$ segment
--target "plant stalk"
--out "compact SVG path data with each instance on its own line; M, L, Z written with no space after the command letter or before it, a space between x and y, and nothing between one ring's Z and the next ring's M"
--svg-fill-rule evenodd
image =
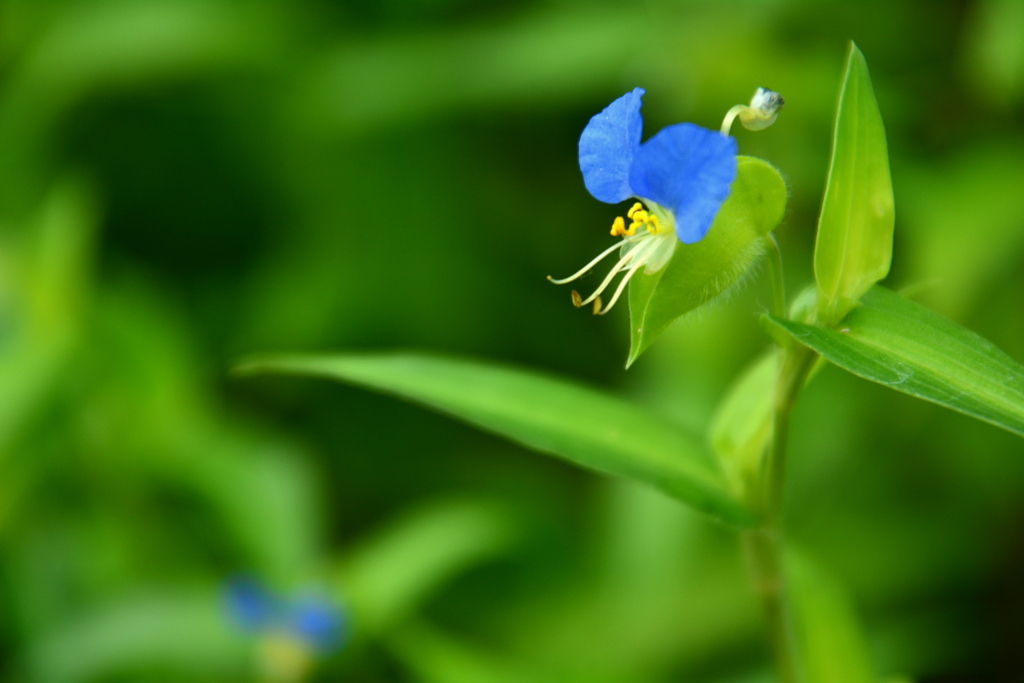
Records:
M776 528L763 528L744 532L741 538L756 592L762 604L779 683L798 683L795 640L785 594L785 585L780 530Z
M773 416L771 440L768 445L764 466L765 490L761 493L762 511L765 516L766 526L777 527L781 521L784 493L784 480L789 431L790 419L798 397L817 358L817 353L795 342L789 346L780 350L779 369L773 395Z
M780 683L797 683L797 650L787 597L784 571L782 519L785 465L790 419L796 401L816 360L816 353L796 343L780 349L779 369L773 395L773 417L771 438L767 447L762 480L763 484L758 496L764 523L761 528L743 533L743 542L756 590L761 600L767 622Z
M783 271L782 254L774 233L768 233L768 240L771 253L768 258L768 266L770 273L772 289L772 314L778 318L787 318L786 298Z

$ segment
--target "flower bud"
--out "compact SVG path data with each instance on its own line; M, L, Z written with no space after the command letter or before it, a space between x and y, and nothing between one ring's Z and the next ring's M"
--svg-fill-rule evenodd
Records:
M774 123L780 110L784 104L784 99L779 93L765 88L758 88L751 100L749 105L737 105L731 108L724 118L721 129L722 135L728 135L733 122L737 117L746 129L753 131L763 130Z
M766 128L774 122L779 110L784 106L784 99L779 93L763 88L758 88L751 100L750 105L739 113L740 122L746 129L754 131Z

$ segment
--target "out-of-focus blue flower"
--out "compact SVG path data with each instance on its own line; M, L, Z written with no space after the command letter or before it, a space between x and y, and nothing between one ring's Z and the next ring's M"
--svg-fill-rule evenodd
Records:
M344 624L342 614L335 604L321 595L309 593L297 597L292 601L289 611L289 630L297 635L304 641L319 651L330 651L340 643Z
M272 622L279 608L276 599L257 582L248 578L242 578L231 581L226 589L225 602L231 622L245 631L250 633L259 632L268 624Z
M677 241L689 244L700 241L709 230L719 209L729 194L737 170L736 141L723 132L709 130L688 122L667 126L641 145L643 120L640 111L644 89L637 88L618 99L590 120L579 140L579 160L586 188L596 199L608 203L617 203L633 197L638 200L628 212L629 226L620 215L613 223L611 234L622 238L572 277L553 281L559 285L577 279L617 249L621 250L619 261L594 293L584 301L574 290L573 300L577 307L594 301L594 314L604 314L615 304L631 277L643 267L648 274L659 271L671 258ZM626 273L607 306L602 309L600 295L620 271Z
M289 596L281 596L270 591L257 581L247 578L229 581L225 591L225 607L230 621L243 632L257 636L261 670L268 681L301 681L312 665L315 655L331 653L344 643L345 616L339 604L326 593L308 590Z

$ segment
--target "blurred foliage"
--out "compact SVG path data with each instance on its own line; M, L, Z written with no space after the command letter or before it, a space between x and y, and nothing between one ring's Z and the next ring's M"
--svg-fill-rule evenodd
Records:
M576 140L589 117L630 87L644 86L650 130L684 119L710 127L760 85L780 91L788 103L774 127L762 133L735 132L742 152L770 160L787 178L789 209L779 232L792 292L811 282L810 257L846 40L855 39L867 57L889 143L897 210L892 286L921 285L919 298L1024 360L1024 136L1024 4L1019 0L869 0L857 3L799 0L490 0L1 0L0 31L0 677L8 681L257 680L260 643L231 629L220 596L232 575L253 574L281 591L328 585L352 614L347 646L317 660L314 679L374 682L766 680L762 622L733 536L655 492L584 473L390 399L334 386L283 379L229 380L225 368L247 351L414 347L462 352L533 365L616 388L647 409L703 434L733 377L768 344L752 312L768 306L767 289L757 280L715 309L672 326L627 375L626 310L599 319L581 314L544 279L601 250L616 211L589 198L576 168ZM879 675L928 680L1013 680L1024 673L1024 462L1018 437L827 368L809 387L794 416L787 526L792 536L848 587L865 620Z

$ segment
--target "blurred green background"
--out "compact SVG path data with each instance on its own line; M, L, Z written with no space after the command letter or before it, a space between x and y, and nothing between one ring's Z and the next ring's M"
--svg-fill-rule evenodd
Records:
M755 314L769 301L763 281L675 326L626 374L626 306L601 319L582 314L544 276L569 274L602 248L617 208L595 202L584 189L575 159L578 136L589 117L632 86L646 87L647 134L681 119L716 128L726 110L763 85L783 93L788 104L773 128L759 134L735 129L741 152L769 159L785 173L792 198L779 233L791 292L811 282L810 257L846 40L855 39L868 59L888 135L898 215L892 286L925 285L920 299L1024 360L1024 8L1022 0L709 1L487 0L133 0L3 0L0 4L0 680L33 682L321 680L449 683L770 681L762 622L732 533L648 489L596 477L390 398L306 379L230 379L232 361L252 351L414 347L448 351L536 366L613 389L701 434L732 377L767 344ZM1024 681L1024 448L1015 436L827 368L808 389L795 414L787 518L789 533L848 584L864 620L879 674L925 681ZM244 573L285 596L315 585L334 592L348 619L344 648L293 666L230 622L222 600L226 581Z

